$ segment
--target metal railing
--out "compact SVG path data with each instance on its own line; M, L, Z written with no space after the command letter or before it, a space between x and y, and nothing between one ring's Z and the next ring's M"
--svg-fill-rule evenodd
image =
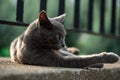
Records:
M68 29L68 31L70 31L83 32L92 34L105 36L108 37L116 38L120 39L120 22L119 25L119 34L116 35L116 24L115 26L116 20L116 0L111 0L112 5L111 6L111 21L110 32L109 34L105 34L105 10L106 0L101 0L100 7L100 24L99 33L95 33L93 30L93 6L94 8L93 4L94 0L89 0L88 5L88 23L87 30L82 31L79 22L80 24L80 4L81 0L75 0L74 11L74 22L73 26L75 26L71 29ZM17 0L17 4L16 8L17 6L16 10L17 8L16 12L17 10L16 15L16 21L12 21L0 20L0 24L14 25L21 26L26 26L30 25L28 23L24 23L23 19L24 9L24 0ZM63 14L65 11L65 0L59 0L59 2L58 15ZM47 0L40 0L40 11L43 10L47 10L46 8L47 4Z

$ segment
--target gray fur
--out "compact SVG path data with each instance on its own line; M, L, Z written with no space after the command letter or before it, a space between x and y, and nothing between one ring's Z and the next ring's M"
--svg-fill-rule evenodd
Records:
M66 32L62 23L65 16L65 15L60 16L55 18L48 18L45 11L41 11L41 12L38 19L37 19L30 24L26 30L22 35L18 37L12 42L10 47L11 61L20 63L25 64L35 65L46 66L63 67L78 68L82 68L87 67L92 65L96 65L102 63L113 63L118 61L119 59L118 55L113 53L108 53L104 52L99 54L90 55L86 56L78 56L74 54L67 50L65 43L65 38Z

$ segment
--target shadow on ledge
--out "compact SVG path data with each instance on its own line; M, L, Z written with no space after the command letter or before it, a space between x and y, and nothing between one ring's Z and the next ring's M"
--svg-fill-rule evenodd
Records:
M63 68L51 67L35 66L29 65L25 65L13 63L10 62L10 58L5 58L1 57L0 60L0 80L120 80L120 62L113 64L105 64L105 67L101 69L92 68L88 69L83 69L67 68Z

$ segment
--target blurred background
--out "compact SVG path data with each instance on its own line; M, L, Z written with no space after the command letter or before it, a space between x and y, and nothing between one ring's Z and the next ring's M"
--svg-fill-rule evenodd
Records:
M80 54L91 54L103 52L105 51L110 52L114 52L120 55L120 37L119 39L115 38L112 38L95 35L90 34L86 33L82 33L72 32L69 31L67 34L66 39L66 43L68 47L76 47L80 49ZM25 31L26 27L22 26L16 26L6 25L0 24L0 56L9 57L10 53L9 52L9 48L10 44L14 39ZM17 0L0 0L0 19L3 20L12 21L16 21L16 8ZM40 0L24 0L24 22L26 23L30 23L38 17L39 12ZM64 24L66 29L70 29L73 28L74 16L74 4L75 0L65 0L65 13L67 14L65 20ZM90 0L81 0L80 7L80 22L79 24L81 29L83 30L86 28L87 24L88 6L88 1ZM94 0L93 6L94 4L93 11L93 31L97 33L99 32L100 20L100 1L102 0ZM110 29L109 28L111 24L111 0L104 0L106 1L105 10L105 26L106 34L108 34L110 33ZM47 12L49 17L53 17L58 16L58 5L59 0L48 0L47 5ZM117 0L116 7L116 27L117 31L116 34L119 35L120 35L120 0Z

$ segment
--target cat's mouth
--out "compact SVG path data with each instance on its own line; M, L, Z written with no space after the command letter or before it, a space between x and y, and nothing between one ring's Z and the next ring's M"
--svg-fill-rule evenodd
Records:
M63 46L57 45L58 46L54 45L56 46L52 46L52 49L57 50L61 49L62 47L63 49Z
M54 50L58 50L62 48L63 47L53 47Z

